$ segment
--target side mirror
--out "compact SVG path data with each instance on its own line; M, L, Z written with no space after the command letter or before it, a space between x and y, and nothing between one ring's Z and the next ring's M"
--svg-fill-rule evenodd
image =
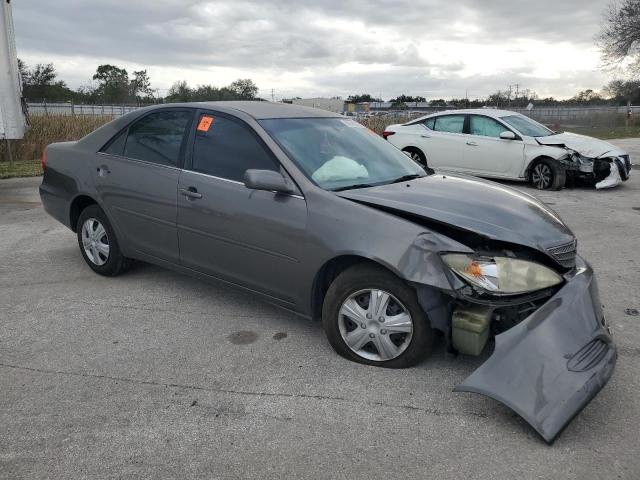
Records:
M514 140L516 139L516 135L511 131L504 131L500 134L500 138L502 139L509 140Z
M284 178L284 176L278 172L269 170L250 169L245 171L244 180L244 185L249 189L269 191L280 193L291 194L295 192L294 188L288 180Z

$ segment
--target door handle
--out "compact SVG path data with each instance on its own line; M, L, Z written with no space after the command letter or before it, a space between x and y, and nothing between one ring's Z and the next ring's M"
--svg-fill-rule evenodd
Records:
M430 135L422 134L421 133L421 137L424 138L431 138L431 137Z
M106 165L102 165L98 167L97 168L97 172L100 177L103 177L111 173L109 167Z
M475 142L471 141L467 141L466 144L466 145L473 146L477 146L479 145Z
M186 197L190 199L200 199L202 198L202 194L198 193L196 188L192 187L187 188L189 189L182 188L180 189L180 193Z

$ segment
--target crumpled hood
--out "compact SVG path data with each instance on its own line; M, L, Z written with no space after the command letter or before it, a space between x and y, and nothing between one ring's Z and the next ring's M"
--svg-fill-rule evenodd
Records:
M385 208L409 213L427 219L476 233L491 239L528 246L543 251L550 247L568 243L574 239L572 232L552 210L531 196L496 183L462 176L435 174L411 181L365 188L335 192L339 196L366 204L380 206Z
M592 158L598 158L604 156L619 156L627 153L615 146L607 142L587 136L566 132L544 137L535 137L536 141L541 145L560 146L564 146L576 152L585 157Z

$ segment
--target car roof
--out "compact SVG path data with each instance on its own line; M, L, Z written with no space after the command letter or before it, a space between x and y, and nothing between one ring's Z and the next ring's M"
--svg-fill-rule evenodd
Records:
M265 119L284 118L308 118L341 117L341 115L336 113L314 108L291 104L263 101L213 101L211 102L203 102L173 103L160 105L156 108L179 107L184 107L210 109L214 109L229 113L236 111L242 112L249 115L257 120Z
M507 110L503 110L491 108L476 108L474 109L458 109L435 112L431 114L427 115L427 117L445 114L476 114L483 115L495 118L498 118L511 115L521 115L517 112Z

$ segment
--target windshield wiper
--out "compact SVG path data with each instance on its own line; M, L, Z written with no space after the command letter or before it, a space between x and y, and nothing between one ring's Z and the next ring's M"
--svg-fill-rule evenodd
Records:
M388 183L398 183L406 181L424 177L424 175L416 174L409 174L397 178Z
M374 186L370 184L360 183L362 184L357 184L339 187L330 190L335 192L353 189L366 188Z

